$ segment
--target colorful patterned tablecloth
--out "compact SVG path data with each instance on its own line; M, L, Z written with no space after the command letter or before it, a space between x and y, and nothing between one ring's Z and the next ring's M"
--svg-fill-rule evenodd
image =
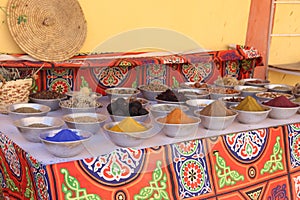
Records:
M152 83L160 83L168 85L172 87L178 87L181 82L189 82L200 81L208 83L212 83L219 76L230 75L240 79L253 77L254 69L262 64L262 58L257 50L252 47L246 47L238 45L235 49L228 50L184 53L150 52L103 53L99 54L84 54L78 55L64 62L43 62L35 60L26 55L0 55L0 66L7 68L17 68L23 77L38 70L42 67L38 74L39 78L35 81L35 90L55 90L61 92L66 92L72 90L77 90L83 87L87 87L94 91L105 94L105 89L113 87L137 87L138 85Z
M138 150L133 148L119 148L107 154L80 160L44 165L22 149L4 133L0 133L0 179L4 196L8 199L103 199L107 200L146 199L202 199L235 200L240 199L263 200L300 199L300 123L292 123L283 125L234 133L221 136L185 141L167 145L155 146Z

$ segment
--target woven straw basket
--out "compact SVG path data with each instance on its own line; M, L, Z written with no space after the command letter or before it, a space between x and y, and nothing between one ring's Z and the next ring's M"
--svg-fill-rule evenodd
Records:
M29 98L30 90L32 86L32 78L22 79L17 80L13 81L5 81L1 74L0 76L0 80L3 82L0 82L0 113L6 114L7 112L6 107L9 105L16 103L24 103L29 101Z

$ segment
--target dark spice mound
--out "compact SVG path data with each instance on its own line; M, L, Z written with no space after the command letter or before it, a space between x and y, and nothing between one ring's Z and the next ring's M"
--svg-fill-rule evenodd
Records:
M132 100L129 102L127 101L123 98L118 98L107 106L107 110L109 114L119 116L138 116L148 114L149 112L144 108L143 107L140 101L136 100Z
M60 99L66 97L66 95L64 94L59 93L55 91L51 91L50 90L46 91L42 91L37 93L33 93L29 96L36 99Z
M182 93L181 93L168 89L164 92L160 93L157 97L158 100L169 101L176 102L180 102L188 100L186 96Z

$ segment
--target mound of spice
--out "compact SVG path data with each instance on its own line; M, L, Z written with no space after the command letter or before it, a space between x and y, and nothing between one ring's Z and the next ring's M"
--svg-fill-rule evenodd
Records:
M147 129L147 128L139 123L134 119L130 117L127 117L114 126L110 128L111 131L120 132L137 132L146 131Z
M23 113L39 113L43 111L30 107L21 107L16 109L12 112Z
M296 104L292 102L285 96L281 96L277 97L268 101L263 103L265 105L271 106L274 107L298 107L298 104Z
M191 118L187 115L179 108L174 108L166 117L162 118L159 119L159 121L163 123L174 124L184 124L195 123L196 121L195 119Z
M64 98L67 96L64 94L62 94L58 92L50 90L44 90L46 91L41 91L37 93L33 93L30 95L32 98L41 99L59 99Z
M221 117L226 116L230 116L235 114L234 112L227 108L226 107L222 101L218 100L215 101L202 109L200 112L201 115L210 116L216 116Z
M35 123L31 124L25 127L41 128L45 128L50 127L52 126L46 124L40 123Z
M59 142L63 142L74 141L83 139L83 137L79 135L78 135L76 131L73 131L69 129L63 129L61 130L53 136L47 136L45 139L49 141Z
M262 111L266 110L256 101L256 99L250 96L248 96L236 106L235 109L245 111Z

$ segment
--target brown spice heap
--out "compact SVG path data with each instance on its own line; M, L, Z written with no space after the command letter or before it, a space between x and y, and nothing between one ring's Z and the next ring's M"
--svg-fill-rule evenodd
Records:
M66 97L66 95L64 94L59 93L55 91L51 91L47 90L49 91L42 91L37 93L33 93L30 95L32 98L41 99L60 99Z
M42 128L51 127L51 126L46 124L40 123L33 123L35 124L31 124L26 127Z
M219 100L217 100L202 109L200 112L201 115L210 116L219 116L217 117L226 116L230 116L235 114L234 112L229 109L227 109L223 102Z
M78 117L73 117L75 118L70 117L66 117L65 120L67 121L81 123L86 123L99 122L103 121L103 119L95 117L85 116L82 116Z
M23 113L39 113L43 111L34 108L28 107L21 107L16 109L12 112Z
M166 117L162 118L159 119L160 122L171 124L182 124L195 123L196 121L188 116L179 108L176 108L172 110Z

